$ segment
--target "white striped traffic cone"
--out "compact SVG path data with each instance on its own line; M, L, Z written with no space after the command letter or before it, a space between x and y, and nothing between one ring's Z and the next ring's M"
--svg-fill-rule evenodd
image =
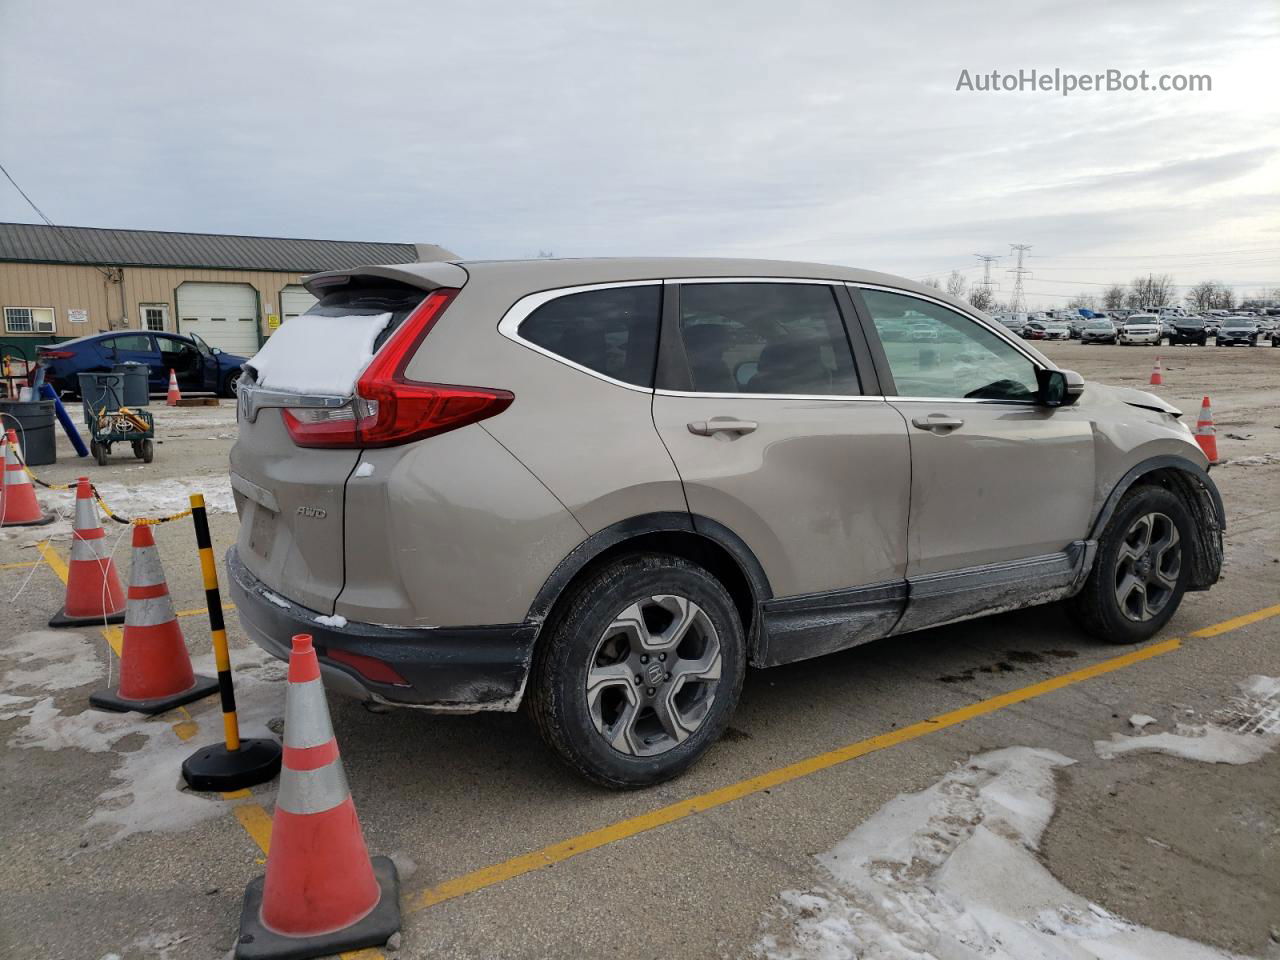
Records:
M7 432L4 454L3 494L0 494L0 526L38 526L53 522L57 518L54 514L44 512L37 501L33 486L19 457L20 446L15 431L10 428Z
M91 486L87 477L78 478L72 542L64 606L49 622L50 628L123 623L125 614L125 596L105 539L106 535L99 520Z
M171 368L166 400L166 404L170 406L177 406L181 398L175 370Z
M252 881L246 890L235 957L239 960L299 960L384 944L400 928L399 883L396 868L388 857L369 857L334 737L317 658L310 635L294 636L288 673L282 769L265 875Z
M216 678L195 675L181 630L178 623L150 526L140 524L133 527L131 568L120 661L120 680L118 688L91 694L90 704L97 708L122 712L134 711L146 714L155 714L209 695L218 689Z

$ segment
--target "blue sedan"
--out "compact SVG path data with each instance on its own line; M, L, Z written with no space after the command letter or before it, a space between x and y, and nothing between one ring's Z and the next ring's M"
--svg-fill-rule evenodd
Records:
M225 353L219 348L211 348L198 336L134 330L102 333L37 348L37 358L45 361L47 381L61 394L79 395L78 373L109 372L114 364L133 361L146 365L149 370L149 391L162 394L168 387L170 369L176 372L180 389L184 391L209 392L230 397L235 395L245 357Z

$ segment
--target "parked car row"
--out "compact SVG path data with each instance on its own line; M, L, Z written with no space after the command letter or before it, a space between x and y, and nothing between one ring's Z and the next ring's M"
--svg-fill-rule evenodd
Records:
M61 395L74 398L79 395L78 375L82 373L110 372L115 365L129 362L140 363L148 368L148 386L151 393L163 393L167 389L171 369L176 375L179 387L184 392L209 392L229 397L235 396L245 357L224 353L220 348L211 347L195 334L185 335L143 330L126 330L86 336L37 348L37 358L46 364L46 381Z
M1269 344L1280 347L1280 321L1271 317L1235 315L1228 316L1142 313L1133 313L1118 321L1100 316L1075 318L1065 321L1048 318L1022 319L1018 317L1000 316L995 318L1005 327L1026 340L1058 340L1077 339L1084 343L1159 345L1167 341L1171 345L1208 345L1211 338L1217 346Z

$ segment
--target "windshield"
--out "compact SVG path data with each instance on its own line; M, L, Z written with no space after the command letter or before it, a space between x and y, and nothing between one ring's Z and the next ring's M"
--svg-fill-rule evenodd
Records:
M1087 324L1088 329L1109 329L1113 325L1108 321L1094 321Z

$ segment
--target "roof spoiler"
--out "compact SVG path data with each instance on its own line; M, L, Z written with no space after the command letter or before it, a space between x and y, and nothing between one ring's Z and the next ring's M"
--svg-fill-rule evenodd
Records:
M343 270L328 271L309 275L302 279L303 286L316 297L323 297L325 293L347 284L355 277L371 277L388 280L429 291L444 287L451 288L461 288L467 282L468 272L458 264L445 262L427 262L406 264L362 266Z

